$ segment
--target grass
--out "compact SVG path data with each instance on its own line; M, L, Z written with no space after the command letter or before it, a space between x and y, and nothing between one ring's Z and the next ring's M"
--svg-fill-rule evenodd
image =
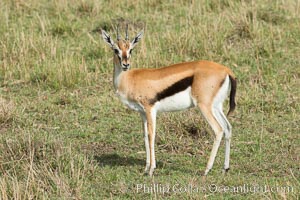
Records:
M298 0L280 1L231 1L227 0L175 1L98 1L94 0L70 1L57 1L33 0L28 1L0 1L0 195L0 199L162 199L218 199L222 197L226 199L299 199L299 153L299 129L300 21L300 4ZM144 27L145 36L134 52L132 63L135 68L154 68L179 62L204 59L216 61L230 67L238 77L237 110L230 119L233 127L231 170L226 176L221 173L224 156L224 143L220 148L212 171L205 179L201 176L209 156L213 140L212 132L198 111L194 109L178 113L166 113L159 115L156 145L158 166L153 179L143 175L145 156L141 123L138 114L124 107L114 94L112 83L112 54L101 39L99 32L102 27L113 35L116 23L124 27L128 22L131 37ZM260 186L260 192L253 191L254 186ZM152 191L155 186L159 192ZM248 189L237 191L243 187Z

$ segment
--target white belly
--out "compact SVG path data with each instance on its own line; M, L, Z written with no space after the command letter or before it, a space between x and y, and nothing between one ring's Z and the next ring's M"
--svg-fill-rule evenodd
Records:
M122 102L124 104L129 108L133 110L141 112L142 111L144 111L144 109L142 105L136 102L132 101L129 100L117 91L117 94L118 96Z
M164 112L177 111L187 109L193 107L194 107L193 98L192 100L191 93L191 87L188 87L187 89L174 95L163 99L157 102L156 102L154 106L156 110L160 112Z

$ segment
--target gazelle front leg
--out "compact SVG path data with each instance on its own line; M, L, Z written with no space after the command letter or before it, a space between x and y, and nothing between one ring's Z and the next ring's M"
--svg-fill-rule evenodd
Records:
M155 138L156 120L156 110L152 109L150 109L146 111L147 130L148 132L149 149L150 153L150 168L149 175L152 176L155 168L156 168L155 151L155 147L154 149L155 143Z
M141 113L141 117L143 122L144 136L145 145L146 153L146 166L144 172L147 173L150 167L150 149L149 145L148 128L146 115L145 113Z

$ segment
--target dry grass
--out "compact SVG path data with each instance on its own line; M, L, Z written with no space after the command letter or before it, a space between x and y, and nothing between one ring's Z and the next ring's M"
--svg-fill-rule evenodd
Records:
M82 195L80 192L84 187L85 182L83 177L91 176L96 167L91 164L87 157L73 153L74 149L71 144L67 146L60 140L54 139L49 139L46 141L38 135L28 133L26 134L22 133L20 134L16 134L8 139L4 140L2 139L0 147L1 153L1 164L0 169L1 177L0 181L1 199L36 199L61 198L59 197L81 199Z
M9 123L13 118L14 114L15 107L12 101L7 100L1 97L0 98L0 127L5 126L5 124Z
M170 1L151 0L142 2L135 0L130 1L62 0L58 1L34 0L27 1L5 0L0 3L0 199L139 199L143 198L164 199L218 199L222 197L229 199L299 199L299 114L300 18L300 2L294 0L284 1L250 0L232 1L228 0ZM156 146L158 166L154 179L142 176L145 159L142 131L138 114L123 107L114 94L112 83L112 54L100 38L99 31L102 27L114 36L116 22L123 27L129 23L131 37L141 29L145 27L145 36L132 55L133 68L155 68L179 62L204 59L216 61L232 68L238 78L237 110L230 120L233 126L231 170L226 177L221 174L224 150L222 145L211 174L204 181L199 174L204 168L209 155L213 136L211 130L197 110L159 115ZM206 190L196 193L148 193L136 191L136 184L154 184L168 184L194 185L207 188L213 184L224 186L257 185L270 187L289 186L293 188L292 192L282 191L258 193L211 192Z

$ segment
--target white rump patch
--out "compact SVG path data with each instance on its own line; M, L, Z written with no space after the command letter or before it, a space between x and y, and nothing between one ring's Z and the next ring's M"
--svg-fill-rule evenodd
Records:
M220 124L224 130L227 129L227 124L229 124L224 114L223 113L223 103L228 96L228 95L230 91L230 80L228 75L227 75L223 84L215 97L213 101L213 105L212 110L214 116Z

